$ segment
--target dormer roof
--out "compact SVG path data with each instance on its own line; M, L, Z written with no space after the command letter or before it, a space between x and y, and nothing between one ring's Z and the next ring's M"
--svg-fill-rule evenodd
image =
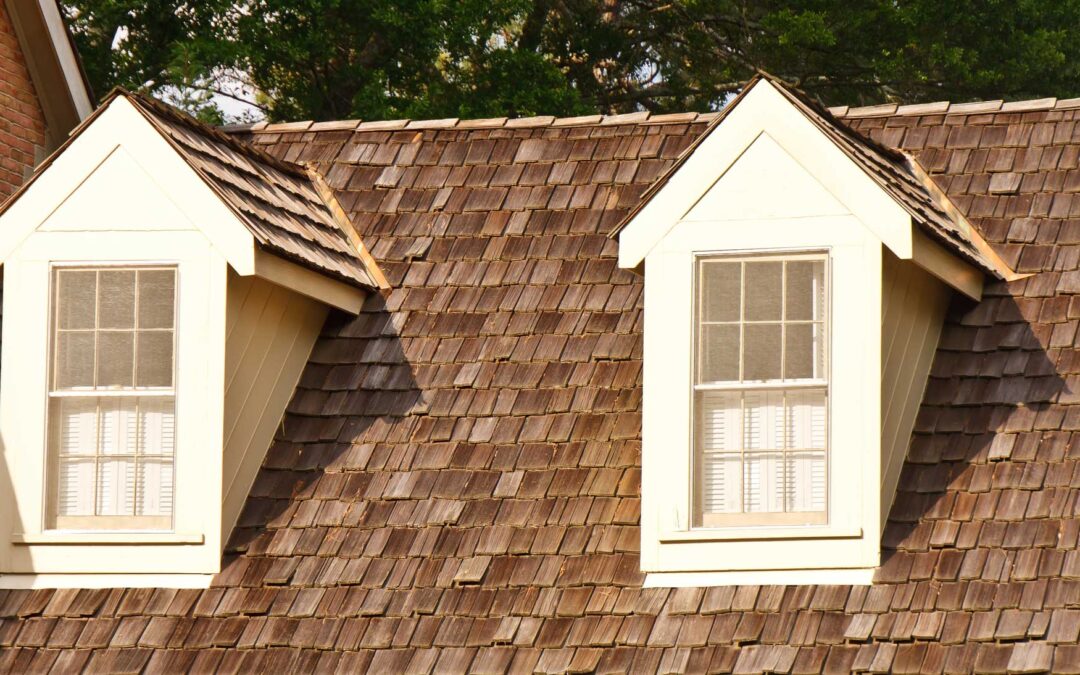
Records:
M738 110L740 104L758 86L766 86L776 91L851 160L901 207L909 214L913 223L949 251L994 278L1011 280L1015 275L933 181L913 156L899 149L884 146L843 124L826 109L795 88L770 75L763 73L754 77L711 123L706 130L669 169L652 184L632 210L611 232L609 236L617 237L667 184L692 155L727 118Z
M109 94L101 105L52 156L38 166L32 178L0 208L0 216L7 213L64 152L118 100L126 101L149 123L241 222L261 249L322 274L363 289L386 288L386 281L345 215L332 192L315 170L275 158L148 96L117 88Z

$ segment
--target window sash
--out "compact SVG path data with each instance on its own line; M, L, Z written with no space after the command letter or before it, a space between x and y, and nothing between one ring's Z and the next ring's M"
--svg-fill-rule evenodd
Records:
M695 257L694 349L693 382L693 460L691 464L692 504L692 526L706 528L761 526L823 525L828 523L829 501L829 365L828 350L830 330L828 304L830 292L828 256L823 252L771 255L710 255ZM746 397L757 393L784 396L784 435L799 431L788 425L786 398L788 392L821 392L824 409L824 442L821 448L784 447L764 449L749 449L743 436L747 422ZM709 450L704 443L704 398L721 392L740 393L738 449L732 453ZM779 319L753 320L747 318L747 263L778 262L783 264L779 286L780 304ZM738 317L707 321L704 316L707 290L704 266L711 263L739 263ZM746 380L746 329L748 325L779 325L781 330L779 378ZM706 379L704 371L704 326L738 326L738 379ZM788 262L822 262L821 287L811 292L814 311L809 319L788 319ZM709 453L712 461L728 461L724 457L738 457L739 510L712 512L706 509ZM812 365L817 371L814 377L787 378L787 328L791 325L815 325L820 332L811 338L815 341ZM802 466L802 479L813 493L815 481L824 481L821 510L792 510L788 508L797 488L792 478L797 455L808 459ZM766 479L759 473L756 479L747 476L748 462L779 463L782 478L772 477L775 490L784 490L783 494L764 494ZM746 496L755 479L762 504L784 502L781 509L751 510ZM821 455L823 478L813 475L812 470L814 453Z

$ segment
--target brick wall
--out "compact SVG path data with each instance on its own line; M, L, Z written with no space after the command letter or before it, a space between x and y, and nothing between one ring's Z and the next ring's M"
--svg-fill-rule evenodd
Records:
M43 153L46 142L44 115L39 104L15 30L5 7L0 2L0 200L5 199L21 185Z

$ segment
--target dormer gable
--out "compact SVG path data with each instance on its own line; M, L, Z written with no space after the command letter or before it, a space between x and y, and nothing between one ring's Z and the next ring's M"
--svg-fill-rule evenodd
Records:
M868 583L880 560L880 542L948 306L954 293L978 301L986 281L1018 279L913 158L855 134L805 97L769 76L758 76L728 106L611 234L619 240L619 265L645 273L642 517L642 566L651 585L701 585L743 583Z
M0 361L0 488L0 522L10 524L0 535L0 583L41 585L89 583L204 585L220 567L221 553L329 311L358 312L366 297L386 287L387 282L316 171L272 158L147 97L117 90L5 205L0 213L0 256L4 277L4 339Z

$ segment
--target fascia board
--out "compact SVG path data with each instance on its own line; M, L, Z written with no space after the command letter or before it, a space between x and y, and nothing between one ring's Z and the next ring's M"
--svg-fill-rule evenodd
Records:
M355 315L359 314L367 294L364 290L295 264L263 250L257 250L255 257L255 275L273 283L330 306Z
M118 147L122 147L171 199L193 226L202 232L235 270L245 276L255 273L255 241L248 229L198 174L126 98L118 96L108 104L108 108L95 117L15 200L0 217L0 262L7 259L28 235L36 230L94 171ZM123 201L118 201L114 208L124 209ZM146 219L154 218L149 212Z
M909 260L912 254L911 231L912 217L868 175L765 80L761 80L702 142L669 181L619 234L619 267L636 268L693 206L727 171L760 134L767 133L898 257ZM783 198L782 186L777 186L777 198Z
M88 87L77 55L62 18L58 4L55 0L37 0L48 31L54 52L60 65L67 88L79 119L85 119L93 110L93 105Z

